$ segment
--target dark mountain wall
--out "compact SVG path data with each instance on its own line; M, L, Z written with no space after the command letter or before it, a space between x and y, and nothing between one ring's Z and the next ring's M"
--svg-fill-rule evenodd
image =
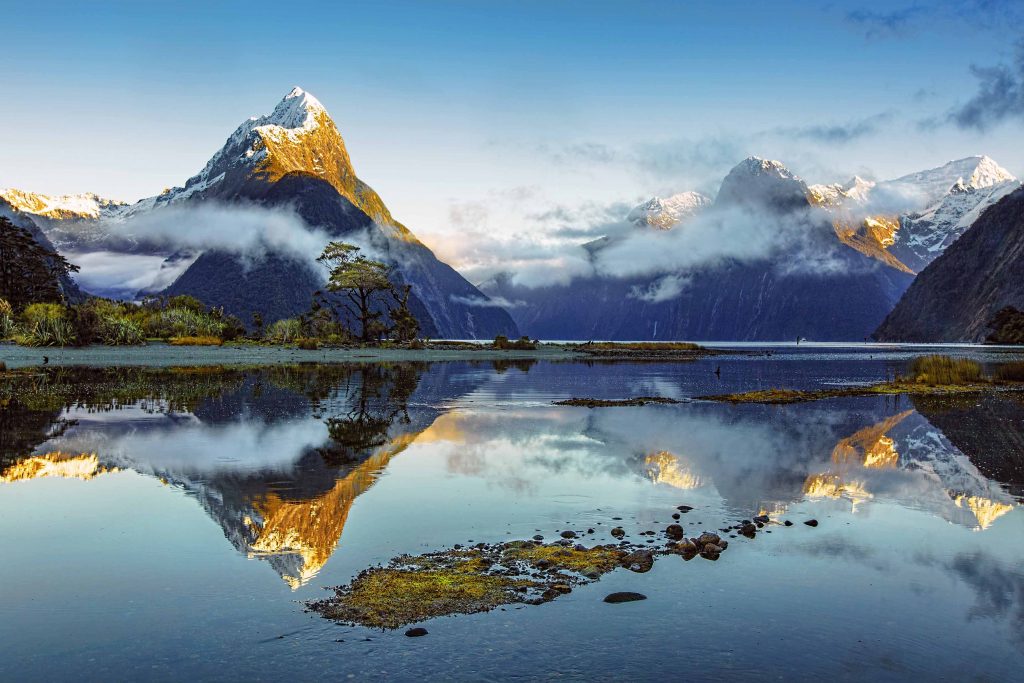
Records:
M1001 308L1008 305L1024 310L1024 190L1017 190L986 210L971 227L940 256L921 272L873 336L880 340L914 342L981 341L987 336L987 324Z
M650 287L651 279L586 278L573 281L570 285L533 290L504 284L489 291L524 304L511 310L523 334L546 339L677 340L737 340L741 341L792 340L799 336L821 341L862 340L878 325L909 283L911 276L878 265L858 263L859 269L849 273L824 275L780 273L773 262L735 263L688 273L689 283L679 295L662 302L643 301L634 294ZM854 255L850 261L867 259Z
M517 335L518 329L509 314L500 308L469 306L464 301L485 298L483 294L406 231L380 226L324 180L301 173L292 173L273 183L253 179L241 186L227 188L213 187L214 191L197 196L194 201L248 201L271 207L291 207L311 226L324 230L333 239L351 239L372 245L372 255L395 265L396 280L412 285L411 307L421 324L423 336L458 338L492 338L498 334ZM306 260L278 252L268 252L254 257L211 251L200 256L164 293L171 294L190 294L211 305L223 306L248 324L254 312L259 312L266 323L300 314L308 309L313 292L324 288L325 274L312 267L313 254Z

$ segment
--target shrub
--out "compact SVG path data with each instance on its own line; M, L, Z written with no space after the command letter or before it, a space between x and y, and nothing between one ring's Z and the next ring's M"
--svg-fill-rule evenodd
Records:
M12 306L4 299L0 297L0 339L6 339L12 337L15 331L15 320Z
M424 341L420 339L412 339L408 344L408 348L411 350L422 350L426 348Z
M36 303L28 306L23 313L24 326L25 334L18 340L23 344L31 346L65 346L75 342L74 329L70 321L65 315L65 310L61 305L52 303Z
M132 345L144 343L144 336L141 324L132 318L139 318L140 309L136 306L93 297L84 303L70 308L67 314L74 330L75 343L79 345L98 343L113 345Z
M144 330L148 336L164 338L198 336L213 336L220 337L224 328L224 323L215 319L208 313L187 308L169 308L150 315L146 320Z
M319 340L311 337L301 337L296 340L296 344L299 349L308 350L315 350L319 349Z
M537 348L536 343L532 342L527 336L523 336L519 339L515 341L509 341L507 337L503 335L497 335L493 343L494 348L498 349L515 350L534 350Z
M170 339L170 344L177 346L220 346L224 343L220 337L212 336L182 336L180 337L174 337Z
M931 355L914 358L909 365L910 381L931 386L962 384L977 382L982 380L982 369L980 364L972 360L939 355Z
M994 374L994 378L999 381L1024 382L1024 362L1019 361L1000 364L995 370Z
M206 309L205 305L195 297L188 295L178 295L170 298L167 302L166 309L181 309L191 311L195 313L204 313Z
M144 343L144 336L141 328L134 321L122 316L109 316L101 319L99 330L99 339L103 344L114 345L137 345Z
M300 321L296 319L291 318L276 321L268 328L265 337L269 341L274 343L283 344L291 343L302 336L302 326Z
M244 336L246 332L245 326L237 316L229 315L224 318L222 328L221 337L226 341L232 341Z

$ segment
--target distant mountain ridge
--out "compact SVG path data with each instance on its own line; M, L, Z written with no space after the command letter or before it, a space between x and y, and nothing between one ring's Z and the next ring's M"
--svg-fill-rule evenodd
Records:
M734 260L692 268L631 277L589 276L564 285L530 288L516 285L513 273L499 275L480 285L488 294L523 303L510 311L525 333L548 338L785 340L801 335L813 339L860 340L871 334L898 301L916 273L962 235L977 216L1020 183L988 157L975 156L888 181L877 182L855 177L845 184L808 185L781 163L752 156L729 171L714 201L698 193L683 192L664 199L655 197L636 207L624 218L637 229L686 230L689 222L717 211L735 210L816 225L805 230L804 237L844 272L815 275L811 272L787 273L786 262L745 262ZM622 237L597 239L582 246L594 263ZM793 262L801 257L783 252L775 257ZM729 220L722 220L722 229L729 229Z

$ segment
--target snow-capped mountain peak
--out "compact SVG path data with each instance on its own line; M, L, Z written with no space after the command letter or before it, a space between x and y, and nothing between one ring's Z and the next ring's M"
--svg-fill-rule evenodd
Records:
M128 205L124 202L104 198L92 193L53 196L23 191L15 188L0 188L0 197L12 206L22 212L47 218L58 219L96 219L116 214Z
M732 169L730 175L733 173L745 174L755 176L767 175L785 179L798 179L782 162L774 160L764 159L757 156L749 156Z
M976 159L977 163L971 175L966 179L964 184L971 188L979 189L996 185L1008 181L1016 181L1015 177L989 157L984 155L977 157L971 157L972 160Z
M683 220L698 213L711 204L711 199L701 193L690 191L685 191L666 198L654 197L630 211L627 217L628 221L639 227L653 227L657 229L666 230L670 229Z
M249 120L259 123L258 126L276 126L287 129L308 129L316 126L318 116L327 113L322 104L311 94L296 86L279 102L271 114L261 117L254 117Z

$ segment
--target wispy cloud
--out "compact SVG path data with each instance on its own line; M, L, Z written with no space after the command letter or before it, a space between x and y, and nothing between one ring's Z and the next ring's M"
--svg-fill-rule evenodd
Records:
M770 132L778 136L829 144L845 144L875 134L894 119L894 113L888 111L840 124L818 124L796 127L779 127Z
M1024 17L1024 6L1017 0L931 0L927 2L913 2L904 6L879 10L864 7L851 10L845 14L845 20L864 35L867 40L901 39L927 29L936 22L953 22L990 30L1013 31Z
M971 71L978 81L978 90L968 101L949 112L947 120L960 128L984 131L999 123L1013 119L1024 121L1024 40L1020 40L1015 44L1014 56L1011 62L992 66L971 65Z
M932 10L920 4L915 4L905 7L883 11L878 11L860 8L848 12L846 16L847 21L863 30L866 38L873 39L906 35L911 30L916 27L916 22L923 17L928 15Z

